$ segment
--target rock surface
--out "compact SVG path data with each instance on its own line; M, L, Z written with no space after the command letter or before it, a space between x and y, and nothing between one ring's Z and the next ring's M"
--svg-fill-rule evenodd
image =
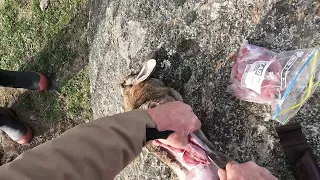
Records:
M119 85L125 76L132 71L137 71L143 62L153 51L158 50L152 55L158 62L154 76L163 80L167 85L176 89L182 94L186 102L190 104L203 123L202 129L212 142L216 145L216 149L226 153L239 162L252 160L267 168L280 179L292 179L292 174L285 162L285 157L280 147L275 129L280 124L271 120L268 107L238 100L226 92L232 64L236 53L244 39L248 39L251 43L263 46L276 51L280 51L318 46L320 41L320 1L305 0L301 1L289 0L227 0L138 0L134 1L106 0L94 0L92 4L89 27L91 92L93 110L95 118L113 114L123 112L123 103ZM169 169L144 150L140 157L122 172L117 179L175 179ZM318 91L300 111L295 120L303 125L305 134L317 157L320 157L320 137L319 133L320 125L320 94Z

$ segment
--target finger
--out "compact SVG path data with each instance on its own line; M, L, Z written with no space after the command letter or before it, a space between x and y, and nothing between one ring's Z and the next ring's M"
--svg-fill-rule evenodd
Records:
M265 169L267 168L262 168L260 172L261 176L265 179L272 180L277 180L277 178L270 173L269 170Z
M249 169L257 173L258 173L264 169L265 168L261 167L254 162L252 161L251 161L241 164L242 168L247 169Z
M226 166L226 171L232 171L232 169L233 169L235 165L239 165L239 163L235 161L233 161L229 162Z
M192 112L193 110L191 106L187 104L181 103L185 105L186 110L187 110Z
M218 170L218 175L220 179L221 180L227 180L227 172L225 170L221 169Z
M201 128L201 122L196 115L193 115L190 119L188 123L187 124L189 128L188 129L186 133L189 134L198 130Z
M178 148L185 147L188 143L188 135L187 135L183 133L175 132L171 134L167 139L168 143L172 146Z
M192 107L191 106L180 101L172 101L174 102L169 102L166 104L172 104L170 105L178 106L182 109L186 111L192 111Z
M193 131L199 130L200 129L202 124L201 123L201 122L196 115L195 120L195 125L194 126L195 130Z
M232 161L228 163L226 167L227 177L227 178L231 180L232 179L241 179L238 177L242 177L243 175L243 168L242 170L240 166L239 168L240 164L239 163L235 161Z
M252 161L248 161L248 162L242 164L243 166L247 168L253 169L262 168L256 164L256 163Z

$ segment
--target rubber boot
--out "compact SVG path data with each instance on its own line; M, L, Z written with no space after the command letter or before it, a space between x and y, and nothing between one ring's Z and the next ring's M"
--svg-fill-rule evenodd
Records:
M30 128L26 125L18 120L18 119L14 111L8 108L6 108L0 107L0 130L1 130L5 133L13 140L22 145L30 143L33 137L32 136L32 132Z
M293 125L284 126L277 128L277 132L280 139L280 144L281 144L288 159L289 163L293 169L294 175L296 180L320 180L320 169L318 165L313 156L312 151L306 140L304 135L302 132L300 124L291 124Z
M12 71L0 70L0 86L16 88L23 88L31 90L47 90L48 88L48 81L46 77L42 74L37 72L24 72Z

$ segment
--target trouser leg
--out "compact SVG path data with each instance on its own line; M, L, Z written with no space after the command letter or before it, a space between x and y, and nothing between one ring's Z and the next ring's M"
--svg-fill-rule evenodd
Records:
M278 134L280 139L280 144L281 144L288 159L289 163L293 169L295 178L297 180L320 180L320 169L318 165L313 156L312 151L306 140L304 135L302 132L300 124L294 124L292 125L284 126L277 129Z

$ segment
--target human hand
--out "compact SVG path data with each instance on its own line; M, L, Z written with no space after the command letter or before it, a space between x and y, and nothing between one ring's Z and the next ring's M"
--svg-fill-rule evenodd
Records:
M177 147L185 146L188 142L188 135L193 132L201 128L201 123L197 117L193 112L191 106L188 105L181 102L175 101L177 102L171 102L163 104L147 110L149 114L155 123L159 131L171 130L175 132L170 135L167 140L170 145Z
M251 161L246 163L240 164L234 161L233 162L229 162L226 167L226 170L221 169L217 172L220 178L220 180L277 180L277 178L272 175L267 169L259 166L255 163Z

